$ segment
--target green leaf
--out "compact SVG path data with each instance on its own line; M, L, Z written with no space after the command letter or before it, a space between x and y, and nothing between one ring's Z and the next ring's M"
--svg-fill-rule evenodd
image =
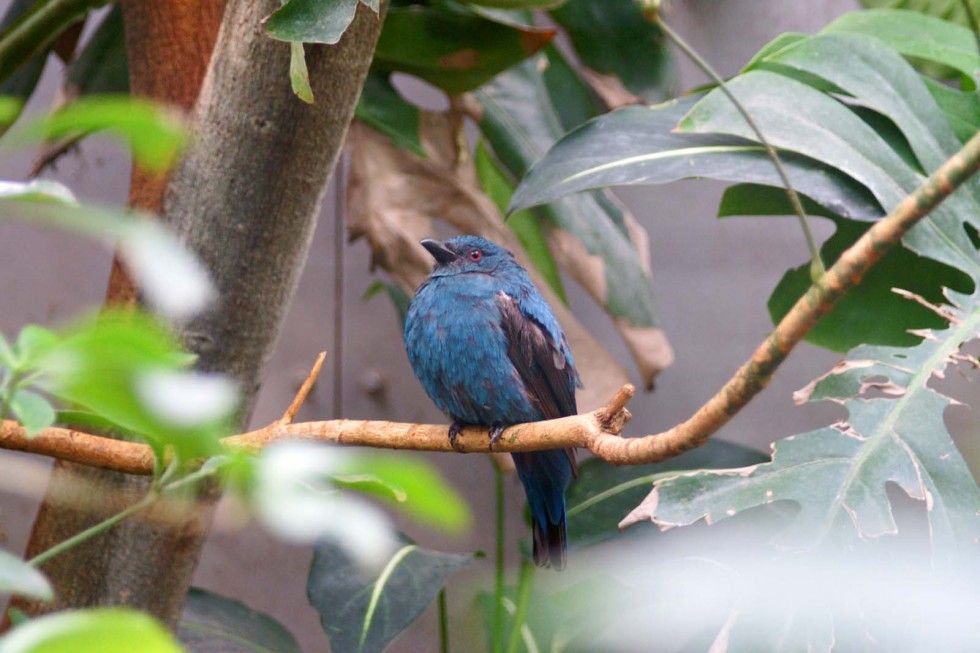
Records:
M638 3L634 0L605 0L601 3L590 0L570 0L550 13L554 20L565 29L581 64L599 73L617 76L629 92L649 102L660 101L671 95L676 82L667 40L657 27L645 19Z
M871 9L903 9L932 16L961 25L969 29L973 28L972 22L962 0L860 0L864 6ZM980 17L980 0L966 0L975 16Z
M881 205L893 208L921 183L922 177L908 166L880 136L842 104L826 95L792 79L766 71L753 71L733 79L729 84L730 90L737 95L774 146L795 151L842 171L869 189ZM958 268L971 275L980 274L980 261L963 225L964 220L976 215L976 204L964 190L955 193L910 231L903 241L906 247L920 254ZM681 122L680 129L685 132L718 133L750 137L751 132L726 97L715 91L704 97ZM919 142L916 152L925 151Z
M923 80L936 101L943 111L957 137L964 143L971 137L980 130L980 89L970 92L962 92L951 88L942 83L925 77Z
M841 297L831 312L823 316L806 338L809 342L836 351L845 352L862 343L912 346L921 340L909 330L942 327L943 321L935 312L901 297L892 290L897 287L914 293L936 304L944 301L943 289L948 287L965 292L971 288L971 279L957 270L920 256L899 245L886 254L863 278L860 284ZM720 203L719 216L744 215L792 215L793 211L783 191L772 187L737 185L726 190ZM774 324L783 318L811 284L810 263L806 262L786 272L771 295L767 305ZM869 225L836 216L804 199L804 207L808 215L829 217L837 228L821 248L821 257L826 262L833 262L868 229Z
M0 85L0 103L4 104L4 109L0 110L0 133L16 121L28 99L32 96L42 75L48 56L48 50L35 55L21 65L6 79ZM14 0L8 6L0 22L0 35L4 32L23 15L36 4L35 0Z
M296 42L336 44L352 21L359 1L378 12L378 0L290 0L265 19L265 31L272 38L283 41Z
M757 450L720 440L710 440L706 445L665 462L639 466L614 466L593 457L579 464L579 476L566 493L569 546L573 550L615 538L620 535L618 523L649 491L650 484L659 479L676 475L677 470L732 468L764 462L768 457Z
M330 640L330 648L333 653L379 653L425 611L452 573L469 566L473 555L445 553L423 549L414 544L406 545L397 551L377 577L369 576L357 569L343 551L329 542L316 545L307 585L307 594L310 602L320 615L321 624Z
M54 597L54 592L46 577L39 571L22 560L4 550L0 549L0 596L9 595L22 596L42 601L51 601ZM6 651L3 646L3 638L0 638L0 651Z
M71 206L77 206L77 201L73 193L65 186L55 181L36 179L28 182L20 182L0 181L0 199L5 200L24 202L55 203Z
M548 9L561 6L569 0L460 0L467 4L506 10L535 9Z
M894 483L910 496L925 503L935 561L943 563L964 554L972 557L980 532L977 510L980 505L980 489L948 433L942 414L952 401L929 387L929 380L943 373L964 342L973 339L980 328L980 292L969 296L951 292L950 327L932 332L920 344L911 348L859 347L846 360L799 394L798 400L841 402L849 414L846 421L776 442L772 462L751 468L689 474L657 482L651 495L630 515L629 522L652 517L660 526L688 524L703 518L716 522L755 506L777 501L793 501L801 510L778 538L778 544L791 547L814 547L840 527L866 538L897 532L885 484Z
M411 298L396 284L378 279L371 284L362 296L362 300L367 300L383 291L386 293L394 306L398 315L400 323L404 327L405 319Z
M405 72L416 76L449 93L462 93L474 89L509 67L529 57L546 45L554 36L554 30L498 23L464 9L443 4L438 6L419 6L392 8L388 11L375 53L374 65L382 70Z
M516 212L508 217L507 224L515 234L535 267L558 297L568 306L568 301L557 264L548 246L541 219L530 211L525 210ZM474 162L481 186L486 194L494 201L501 213L505 214L512 195L514 186L486 148L485 142L481 140L477 144Z
M60 342L61 338L57 334L50 330L38 325L29 324L24 327L18 335L13 348L13 352L19 361L21 369L29 369L36 365L38 360Z
M290 46L290 79L293 92L299 99L309 104L314 103L314 97L310 84L308 71L306 63L304 45L298 42L292 42Z
M821 31L825 34L833 32L854 33L869 36L882 41L890 47L905 56L919 60L929 61L955 69L968 79L975 80L980 69L980 56L972 30L941 19L910 11L879 9L845 14L832 22Z
M627 107L596 118L564 136L532 168L517 187L510 207L511 211L548 202L581 191L610 186L671 182L692 177L707 177L720 180L781 186L775 169L760 145L746 139L714 134L681 134L673 131L679 121L697 101L696 97L669 102L655 107ZM881 209L868 191L846 176L798 154L784 153L781 157L793 184L798 191L836 214L862 220L874 220L882 215Z
M27 432L28 437L32 437L54 423L56 415L53 407L44 397L30 390L19 388L14 393L9 404L14 416L23 426Z
M467 503L429 462L403 454L362 451L343 460L340 472L334 475L335 479L346 480L347 486L357 489L365 489L351 484L351 480L358 479L360 483L369 482L384 485L391 490L391 494L371 493L384 498L396 497L389 505L424 523L451 533L459 534L468 530L472 522L472 517Z
M355 113L355 117L365 122L387 136L397 146L410 151L422 158L426 158L427 154L421 143L419 132L420 113L418 108L404 99L392 85L390 75L380 71L372 67L367 76Z
M650 275L648 271L646 235L641 225L606 193L592 193L556 202L540 210L548 225L549 241L560 264L578 281L615 321L638 365L645 383L649 386L654 376L672 360L672 353L663 332L658 328ZM473 94L482 107L478 123L485 139L490 143L497 158L515 179L523 177L532 163L541 157L565 131L542 71L556 64L558 52L550 49L498 76Z
M71 97L110 94L128 94L130 89L128 63L124 34L122 12L120 4L113 4L112 8L78 54L70 64L65 72L65 90Z
M301 653L301 649L293 636L284 626L269 615L252 610L242 602L197 588L190 588L178 628L178 636L182 644L189 650L195 653L217 652L226 653Z
M152 617L132 609L115 607L67 611L38 617L16 627L0 639L0 653L131 653L137 650L141 653L182 653L182 649L167 630Z
M134 159L143 167L150 171L162 171L168 169L174 162L186 143L188 132L184 121L178 114L169 109L143 99L123 96L90 96L76 101L38 120L31 121L11 136L12 143L21 145L33 142L79 137L95 132L104 131L120 139L131 148Z
M1 331L0 333L0 368L6 368L11 369L15 367L17 363L17 358L14 353L13 349ZM0 370L1 373L4 370Z

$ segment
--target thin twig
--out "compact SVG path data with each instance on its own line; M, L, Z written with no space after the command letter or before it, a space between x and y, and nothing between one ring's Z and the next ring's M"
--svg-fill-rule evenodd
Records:
M325 351L319 353L310 371L287 409L277 423L280 425L287 425L292 423L293 419L307 398L315 383L320 373L326 355Z
M788 198L799 220L811 258L811 278L817 281L826 271L814 237L810 228L807 216L798 195L792 185L776 149L770 143L747 110L730 90L725 82L707 61L703 58L676 32L663 21L658 6L646 12L647 17L658 27L703 71L717 84L722 92L726 95L755 134L759 142L764 146L769 157L773 163L781 180Z

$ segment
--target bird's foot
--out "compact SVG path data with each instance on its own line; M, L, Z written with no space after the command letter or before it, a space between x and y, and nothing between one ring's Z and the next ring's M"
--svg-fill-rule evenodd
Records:
M450 444L453 448L458 450L457 443L457 439L459 435L462 431L465 425L460 422L455 422L449 427L449 431L448 433Z
M500 425L496 425L491 427L489 431L489 437L490 443L489 447L492 452L494 446L498 443L506 427Z

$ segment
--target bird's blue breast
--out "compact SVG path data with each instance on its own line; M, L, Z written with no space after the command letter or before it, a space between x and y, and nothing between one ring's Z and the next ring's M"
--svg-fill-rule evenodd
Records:
M469 424L502 425L540 420L544 417L528 396L523 382L507 355L508 344L501 326L501 315L496 295L501 292L518 296L520 289L511 287L492 276L479 273L469 273L447 276L433 276L418 290L406 317L405 344L411 364L428 394L440 409L456 421Z

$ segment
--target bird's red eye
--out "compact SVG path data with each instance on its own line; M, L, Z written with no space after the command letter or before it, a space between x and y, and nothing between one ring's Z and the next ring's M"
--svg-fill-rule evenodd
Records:
M475 262L480 261L482 257L482 252L479 250L472 250L469 254L470 259Z

